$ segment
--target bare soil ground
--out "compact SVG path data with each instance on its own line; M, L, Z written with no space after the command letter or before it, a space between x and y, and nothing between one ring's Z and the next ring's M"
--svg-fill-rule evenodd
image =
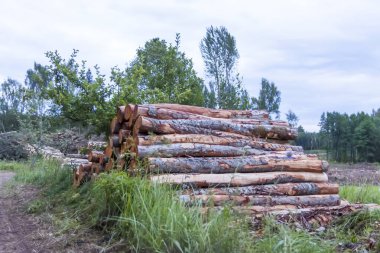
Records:
M19 186L15 189L9 190L4 186L14 175L14 173L0 171L0 252L3 253L56 252L99 252L105 249L99 246L104 240L96 231L81 231L88 236L79 235L74 232L65 234L58 231L42 216L28 214L26 211L27 204L38 197L39 190L31 186Z
M361 185L365 184L380 185L380 166L373 164L362 163L360 164L330 164L330 168L328 172L329 181L338 183L341 185Z

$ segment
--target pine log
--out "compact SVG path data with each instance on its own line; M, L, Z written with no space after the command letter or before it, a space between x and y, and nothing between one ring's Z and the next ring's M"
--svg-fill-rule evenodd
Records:
M125 106L118 106L117 109L117 118L119 123L121 123L126 121L128 120L124 118L125 112Z
M133 113L133 117L135 120L138 116L142 116L150 118L165 120L170 120L185 119L189 120L193 119L202 120L220 120L238 124L266 125L289 126L288 122L279 120L273 121L266 118L253 119L249 118L248 119L222 118L213 118L208 116L204 116L199 114L195 114L187 112L162 108L158 106L150 105L145 106L143 105L136 105Z
M226 137L221 137L209 135L195 134L170 134L166 135L152 135L142 136L137 139L138 141L137 145L146 146L164 144L187 143L194 143L216 145L224 145L236 147L249 147L269 151L288 151L303 152L303 148L300 146L295 146L283 144L270 143L263 141L257 141L250 138L249 137L241 139L242 138Z
M87 147L90 150L95 150L102 151L106 148L107 144L106 142L100 141L89 141Z
M216 131L229 133L252 137L270 138L274 139L287 140L295 139L297 135L297 131L288 127L265 125L256 125L236 124L225 121L217 120L159 120L140 116L135 123L135 127L138 128L139 132L144 133L152 132L158 134L209 134L214 135L211 131Z
M239 187L233 187L211 188L191 189L181 191L181 195L226 195L239 196L262 195L292 196L305 195L312 195L335 194L339 194L339 185L331 183L315 183L306 182L302 183L290 183L280 184L262 185L258 185Z
M156 173L214 173L218 174L223 173L235 173L233 172L244 173L271 172L277 171L300 172L312 172L319 173L327 171L328 167L328 163L314 158L309 158L305 155L301 156L295 156L291 157L275 155L268 155L266 156L255 156L233 157L208 157L186 158L166 158L148 157L147 160L149 172Z
M231 110L213 109L195 106L184 105L176 104L151 104L158 108L163 108L190 113L216 118L240 118L263 119L268 119L269 117L268 112L260 110ZM150 106L149 104L144 106Z
M104 153L105 157L112 158L114 158L114 153L112 147L108 144L104 151Z
M178 143L176 144L157 145L147 146L138 146L138 156L143 158L146 157L159 157L163 158L168 157L230 157L250 155L265 155L265 151L249 148L251 147L241 148L229 146L215 145L204 144L190 143Z
M124 113L124 117L125 121L130 121L128 120L132 117L135 105L133 104L127 104L125 107Z
M127 130L121 129L119 132L118 136L119 144L121 144L126 141L127 138L131 136L131 130Z
M104 156L104 152L98 151L89 151L88 156L88 161L91 162L95 163L99 163L100 161L101 156Z
M228 204L236 205L253 206L259 205L262 206L288 205L303 206L335 206L340 204L340 199L339 195L333 194L335 195L319 195L297 196L242 196L220 195L181 195L180 200L190 205L207 205L222 206Z
M73 184L74 187L78 187L85 181L89 179L91 175L92 163L85 163L87 164L82 164L77 167L74 171Z
M119 134L115 134L109 137L109 146L112 148L119 148L121 146L119 140Z
M167 174L150 176L151 181L159 183L166 183L176 185L188 185L198 187L228 187L243 186L269 184L289 183L304 182L312 182L319 183L328 181L328 176L324 173L298 172L268 172L264 173L239 173L217 174Z
M65 156L66 158L81 159L88 159L88 155L84 154L66 154Z

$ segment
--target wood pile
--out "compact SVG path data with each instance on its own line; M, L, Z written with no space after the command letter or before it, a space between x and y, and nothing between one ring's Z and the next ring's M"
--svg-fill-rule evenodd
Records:
M340 202L338 185L329 183L326 173L329 166L326 161L319 160L317 156L305 154L302 147L290 145L290 141L296 139L297 131L291 128L287 122L278 120L271 120L267 112L258 110L219 110L193 106L173 104L160 104L138 105L129 104L117 108L117 113L110 125L110 137L105 150L90 150L87 163L81 164L74 172L74 185L79 186L82 182L90 179L100 173L112 170L122 170L133 175L148 175L153 182L180 186L179 198L188 205L219 206L230 204L234 206L260 210L264 207L276 210L286 206L295 206L301 208L324 206L338 206Z

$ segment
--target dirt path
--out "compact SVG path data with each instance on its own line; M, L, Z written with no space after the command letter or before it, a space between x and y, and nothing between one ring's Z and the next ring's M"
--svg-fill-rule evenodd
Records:
M5 172L1 171L0 174L0 241L0 252L17 252L35 252L34 247L29 246L28 238L33 232L34 224L30 224L29 221L24 219L17 209L17 205L15 205L11 196L7 194L4 188L5 183L11 179L15 174L12 172Z

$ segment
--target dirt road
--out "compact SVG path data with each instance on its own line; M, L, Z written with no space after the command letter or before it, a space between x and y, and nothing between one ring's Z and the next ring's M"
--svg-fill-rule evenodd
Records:
M4 188L5 183L11 179L15 174L11 172L5 172L1 171L0 174L0 242L0 252L17 252L36 252L36 248L30 245L29 238L32 236L35 229L35 224L32 223L21 214L17 207L17 205L12 198L12 197Z

